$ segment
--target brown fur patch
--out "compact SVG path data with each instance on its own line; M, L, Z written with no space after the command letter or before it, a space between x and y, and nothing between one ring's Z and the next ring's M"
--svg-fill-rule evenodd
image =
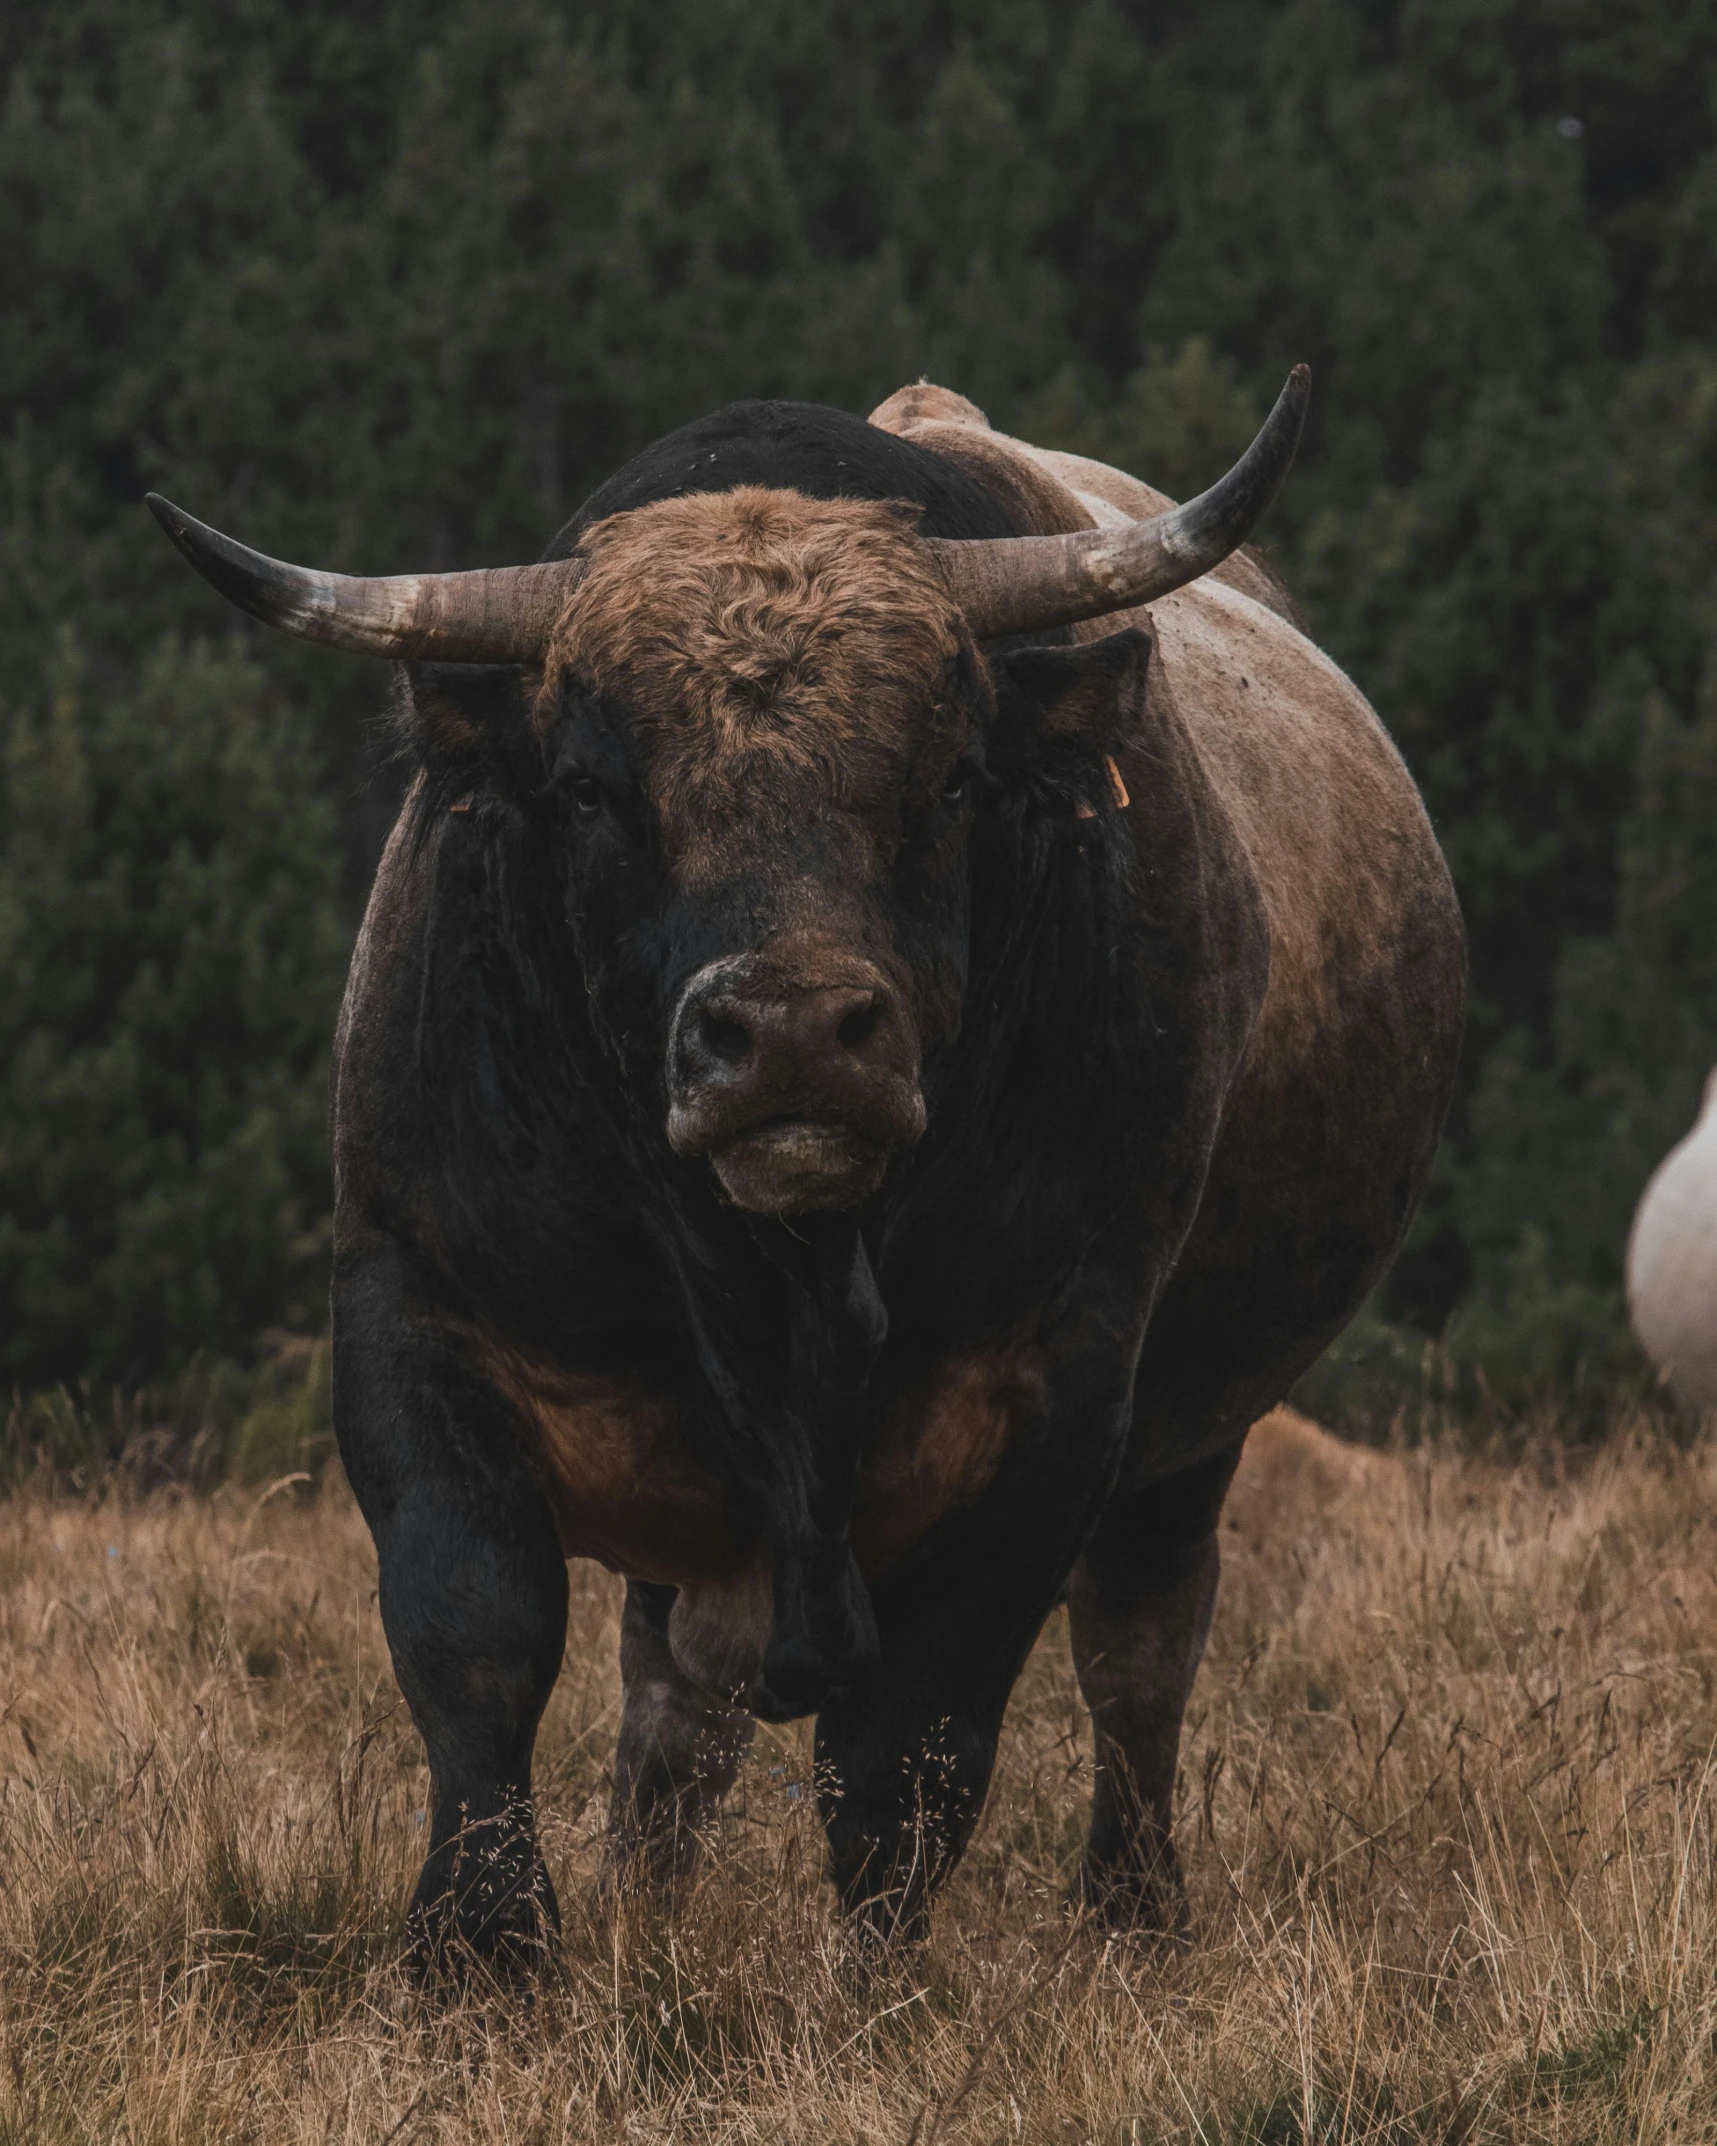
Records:
M984 430L991 429L986 414L967 398L922 379L896 391L871 413L868 422L880 429L903 435L920 423L936 421L958 423Z
M770 1589L767 1567L732 1538L722 1486L684 1448L673 1403L640 1380L565 1372L473 1334L468 1338L479 1363L522 1422L567 1556L587 1556L631 1577L678 1584L685 1590L676 1654L684 1641L713 1687L737 1686L759 1631L767 1632ZM1036 1348L1017 1338L956 1357L896 1401L878 1425L861 1469L851 1537L862 1568L874 1572L901 1556L944 1514L981 1496L1020 1426L1046 1406Z
M636 1377L611 1377L568 1372L532 1360L482 1337L471 1337L477 1360L524 1425L566 1556L587 1556L631 1577L671 1582L726 1582L740 1574L743 1559L729 1532L724 1486L685 1451L674 1404Z
M1037 534L1071 534L1095 526L1094 515L1066 485L1008 436L964 422L939 420L916 422L905 431L913 443L953 461L979 481L1017 517L1023 526Z
M731 869L735 842L766 853L809 812L837 810L889 818L940 778L964 742L957 716L940 702L947 664L960 645L962 625L939 575L913 534L913 509L894 503L813 500L792 492L746 487L658 502L598 523L580 546L585 569L558 627L544 677L551 695L574 668L630 709L649 756L649 782L670 855L688 880Z
M1046 1405L1045 1385L1036 1349L1018 1339L954 1358L931 1379L898 1401L879 1425L862 1470L852 1527L854 1553L866 1573L881 1569L906 1552L942 1515L981 1496L1022 1422L1041 1414Z

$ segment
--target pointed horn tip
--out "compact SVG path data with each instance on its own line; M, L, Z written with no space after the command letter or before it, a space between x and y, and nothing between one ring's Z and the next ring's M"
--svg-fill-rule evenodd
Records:
M212 539L218 534L159 493L146 493L144 502L159 526L178 550L195 564L200 564L191 554L198 538Z

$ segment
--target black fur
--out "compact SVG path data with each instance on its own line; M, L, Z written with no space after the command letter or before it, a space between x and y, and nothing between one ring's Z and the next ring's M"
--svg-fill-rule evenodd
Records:
M956 540L1028 534L990 493L955 465L845 412L818 405L768 400L745 400L694 421L645 450L595 491L546 549L544 559L567 558L590 523L658 500L756 485L795 490L818 499L901 499L921 507L923 534Z

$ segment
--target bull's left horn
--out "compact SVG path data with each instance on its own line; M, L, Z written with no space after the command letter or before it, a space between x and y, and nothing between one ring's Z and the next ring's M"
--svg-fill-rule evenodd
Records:
M1006 539L928 542L977 640L1047 629L1147 603L1197 578L1229 556L1244 540L1281 488L1298 445L1311 392L1309 367L1295 366L1265 423L1240 461L1213 488L1151 521L1066 534Z
M351 577L302 568L264 556L215 531L158 495L149 494L147 504L180 553L216 590L249 614L292 635L343 649L389 657L476 663L531 663L540 657L564 605L576 568L565 562L420 576Z

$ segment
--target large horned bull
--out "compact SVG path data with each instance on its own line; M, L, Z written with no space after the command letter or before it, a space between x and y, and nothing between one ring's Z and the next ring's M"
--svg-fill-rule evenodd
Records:
M433 1830L413 1915L422 1945L530 1946L556 1913L530 1819L531 1746L565 1645L567 1557L595 1556L627 1578L612 1834L616 1865L678 1866L739 1765L753 1719L816 1715L819 1792L842 1898L885 1927L915 1926L981 1810L1009 1687L1061 1595L1096 1733L1097 1791L1083 1882L1096 1903L1162 1921L1178 1911L1169 1811L1180 1727L1217 1583L1216 1518L1246 1430L1341 1328L1391 1257L1423 1188L1458 1045L1464 954L1451 887L1410 779L1359 693L1297 630L1267 569L1239 547L1289 467L1309 392L1300 369L1237 468L1180 508L1109 468L1010 441L941 389L905 389L865 422L809 405L743 403L681 430L604 484L537 566L359 580L277 564L153 501L178 547L225 596L296 635L400 660L399 722L419 765L359 938L337 1047L334 1326L340 1451L378 1547L382 1617L434 1777Z

